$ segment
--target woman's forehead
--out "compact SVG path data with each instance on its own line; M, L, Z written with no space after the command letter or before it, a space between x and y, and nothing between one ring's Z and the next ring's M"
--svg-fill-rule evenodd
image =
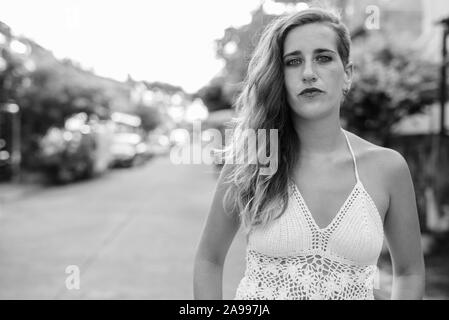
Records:
M287 35L284 42L284 53L287 54L292 51L311 52L315 51L317 49L328 49L337 52L337 45L336 32L331 27L321 23L313 23L293 28Z

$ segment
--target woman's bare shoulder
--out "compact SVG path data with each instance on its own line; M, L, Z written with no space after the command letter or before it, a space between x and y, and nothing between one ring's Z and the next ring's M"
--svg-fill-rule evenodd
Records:
M401 153L393 149L380 146L373 143L355 134L350 133L349 137L355 153L358 160L363 162L368 167L375 172L382 174L389 180L398 177L398 175L405 175L409 174L409 169L405 159Z

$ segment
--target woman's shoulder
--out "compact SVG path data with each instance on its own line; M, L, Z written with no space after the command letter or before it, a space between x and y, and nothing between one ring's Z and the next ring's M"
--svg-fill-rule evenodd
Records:
M393 149L380 146L373 143L353 133L349 132L348 137L355 152L357 157L373 159L376 162L383 163L387 165L404 165L405 160L401 153Z
M358 162L363 162L366 167L378 174L383 174L388 180L393 179L399 175L405 175L409 173L409 169L405 159L401 153L393 149L380 146L373 143L353 133L349 132L348 138L349 138Z

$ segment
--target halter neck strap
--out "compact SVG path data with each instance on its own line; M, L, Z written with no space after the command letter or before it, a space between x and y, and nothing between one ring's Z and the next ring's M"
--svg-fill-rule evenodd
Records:
M344 134L347 144L352 156L354 167L355 174L357 182L361 181L360 180L357 165L356 158L354 153L350 142L345 130L342 129L342 131Z

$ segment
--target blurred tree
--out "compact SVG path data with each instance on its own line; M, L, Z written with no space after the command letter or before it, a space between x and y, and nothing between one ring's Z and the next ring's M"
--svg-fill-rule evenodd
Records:
M248 65L253 51L259 40L264 27L277 16L265 14L262 5L252 13L252 21L247 25L242 26L238 28L230 27L225 30L224 35L221 39L216 40L216 51L217 57L224 60L225 64L222 76L224 81L221 82L225 96L229 99L233 99L241 89L240 85L246 75Z
M212 112L220 110L227 109L231 108L232 104L232 98L226 95L224 91L225 85L226 85L223 78L215 78L210 84L200 89L196 95L201 98L205 106L208 108L209 112Z
M444 168L435 162L435 145L431 136L413 136L407 137L393 136L392 127L404 117L421 112L428 106L437 101L439 92L438 65L420 59L419 53L396 45L384 38L372 37L355 42L352 58L356 67L351 91L341 109L342 117L346 120L348 129L378 144L398 150L407 159L413 178L422 231L426 232L433 228L430 217L434 216L439 217L443 201L442 192L447 186L447 181L441 174Z
M163 116L160 110L157 106L151 106L139 105L136 109L136 115L137 115L141 118L142 122L142 128L146 131L148 132L153 130L161 124L163 120Z
M0 47L0 103L4 103L10 101L16 101L22 88L26 82L26 78L29 71L26 52L15 52L11 43L15 43L21 47L21 50L27 51L28 47L22 42L12 36L10 28L4 23L0 22L0 34L1 38Z
M435 102L438 97L438 66L420 59L419 54L408 49L398 47L382 38L372 37L354 43L352 57L355 67L354 77L351 91L341 109L341 113L346 122L349 129L365 137L370 137L383 145L388 146L391 133L391 127L405 116L421 112L426 106Z
M42 134L51 126L62 126L66 118L75 113L81 112L85 112L89 114L97 114L102 117L107 116L107 112L103 110L108 108L108 98L105 94L101 84L92 75L86 74L83 71L66 64L59 64L57 60L48 63L38 65L37 70L30 75L31 83L28 87L22 94L20 101L23 108L24 126L33 133Z
M239 28L231 27L226 29L222 38L215 41L217 57L225 62L225 66L220 75L211 80L209 84L198 91L195 95L200 97L209 110L211 112L219 110L231 108L237 96L241 90L241 84L246 75L248 65L253 51L259 39L264 27L276 16L266 15L261 4L252 14L252 19L250 23Z
M142 119L144 129L149 130L153 129L164 120L163 108L168 105L144 106L131 100L135 82L131 78L125 82L121 82L96 75L90 70L83 69L80 64L69 59L57 60L51 52L33 41L24 37L20 38L20 48L25 48L26 54L12 52L10 42L18 40L12 34L10 28L5 24L0 22L0 103L15 100L20 107L23 164L28 165L35 163L33 156L37 154L38 142L50 127L62 127L66 119L76 113L84 112L89 115L94 115L101 119L108 119L112 111L117 111L138 114ZM187 96L181 87L161 82L144 82L148 90L159 91L169 102L172 95L177 94L183 97Z
M24 39L31 49L30 59L33 63L33 69L28 72L25 86L13 86L17 102L21 108L22 150L23 163L25 167L34 165L36 161L34 159L39 147L38 142L50 127L62 127L66 119L76 113L85 112L89 115L95 115L102 119L108 119L112 108L130 109L132 106L129 100L130 87L125 83L97 76L90 71L84 70L76 63L68 59L60 60L56 59L51 52L28 39Z
M184 91L181 87L166 83L157 81L155 82L145 82L146 87L150 90L158 89L162 91L167 94L172 95L180 92L184 93Z

